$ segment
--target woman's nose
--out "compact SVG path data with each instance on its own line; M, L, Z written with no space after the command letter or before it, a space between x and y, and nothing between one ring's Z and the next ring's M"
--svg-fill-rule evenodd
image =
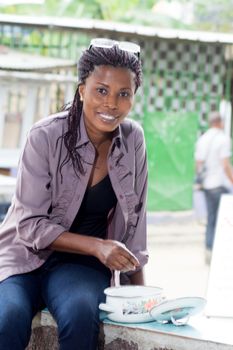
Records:
M106 96L105 104L108 108L112 109L116 109L117 107L117 97L112 95L107 95L109 96Z

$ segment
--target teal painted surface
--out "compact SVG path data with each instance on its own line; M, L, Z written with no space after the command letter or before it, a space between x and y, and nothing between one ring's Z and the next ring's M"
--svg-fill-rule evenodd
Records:
M152 113L147 113L144 118L143 125L145 133L148 155L149 177L148 206L148 210L178 210L187 210L192 208L192 198L194 170L194 149L197 136L198 122L198 115L194 113L164 112L156 112Z
M173 339L175 344L178 339L185 338L187 349L194 349L193 342L189 344L188 340L196 339L201 341L201 343L196 345L195 349L204 350L202 349L223 350L233 350L233 336L232 331L233 323L233 319L231 318L212 317L208 318L200 314L191 317L187 325L183 326L176 326L172 324L161 324L155 321L146 323L130 324L113 322L107 319L104 319L104 324L107 325L120 327L125 332L128 328L135 332L138 330L144 331L139 335L150 336L154 332L159 337L163 334L171 335L176 335L177 338L167 338L170 344L169 349L171 348L172 340ZM210 341L212 345L210 346Z

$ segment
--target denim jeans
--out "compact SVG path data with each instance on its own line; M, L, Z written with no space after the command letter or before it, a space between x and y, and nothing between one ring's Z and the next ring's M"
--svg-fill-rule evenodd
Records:
M94 257L78 256L74 254L60 253L53 253L52 255L42 267L32 272L10 277L0 283L0 350L24 350L28 344L30 339L32 319L36 313L44 307L47 306L57 323L59 339L60 350L96 350L99 328L99 314L98 305L105 300L103 290L110 285L111 272Z
M214 241L216 224L217 217L220 200L222 194L228 193L228 190L224 187L216 187L218 188L209 189L205 189L204 191L206 200L207 210L207 224L205 238L205 243L206 247L208 250L212 250Z

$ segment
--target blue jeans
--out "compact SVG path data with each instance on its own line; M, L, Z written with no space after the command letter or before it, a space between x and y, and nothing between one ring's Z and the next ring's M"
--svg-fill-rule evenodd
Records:
M32 318L38 311L47 306L57 323L58 327L60 350L96 350L99 330L99 314L98 305L105 300L103 290L110 285L111 272L94 257L80 256L64 253L53 253L46 263L38 269L29 273L12 276L0 283L0 350L24 350L28 344L30 339Z
M216 187L218 188L209 189L205 189L204 191L206 200L207 210L207 224L205 238L205 244L207 249L212 250L214 241L216 224L217 217L220 200L222 194L224 194L228 193L227 189L224 187Z

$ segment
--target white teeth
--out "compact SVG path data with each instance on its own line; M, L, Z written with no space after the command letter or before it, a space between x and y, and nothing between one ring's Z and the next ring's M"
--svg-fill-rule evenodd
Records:
M106 120L112 121L116 119L114 116L104 114L100 114L101 118L105 119Z

